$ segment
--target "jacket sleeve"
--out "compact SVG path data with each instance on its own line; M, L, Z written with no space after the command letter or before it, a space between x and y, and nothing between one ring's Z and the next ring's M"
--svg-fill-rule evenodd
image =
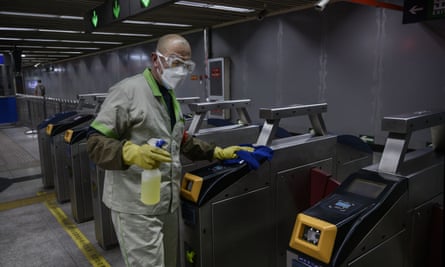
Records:
M181 146L181 150L182 154L192 161L202 160L206 160L213 161L213 155L216 145L212 143L208 143L204 141L184 133L184 134Z
M120 141L116 139L105 136L97 132L96 132L89 135L87 142L87 151L90 158L96 165L106 170L126 170L129 166L124 163L122 156L122 147L126 140Z

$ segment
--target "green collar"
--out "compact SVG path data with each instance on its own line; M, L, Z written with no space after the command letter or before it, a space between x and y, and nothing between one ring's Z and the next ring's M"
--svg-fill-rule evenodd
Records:
M148 84L152 91L154 96L157 96L161 98L161 102L162 102L164 106L166 106L158 85L151 72L152 71L147 68L146 68L143 73L144 76ZM180 105L176 98L174 91L175 90L168 90L168 91L172 98L173 102L173 106L175 114L176 120L178 121L183 119L181 113Z

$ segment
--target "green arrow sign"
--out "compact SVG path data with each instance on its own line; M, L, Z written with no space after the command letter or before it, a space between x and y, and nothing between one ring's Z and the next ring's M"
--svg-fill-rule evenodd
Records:
M92 24L96 29L98 22L98 17L96 13L96 10L93 10L93 15L91 19Z
M114 17L116 20L119 16L120 10L120 6L118 2L118 0L116 0L114 1L113 12Z
M141 3L144 8L148 7L150 4L151 0L141 0Z

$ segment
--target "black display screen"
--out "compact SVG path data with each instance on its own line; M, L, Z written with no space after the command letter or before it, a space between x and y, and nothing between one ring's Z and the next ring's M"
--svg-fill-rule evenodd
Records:
M382 191L386 188L386 184L363 179L354 179L348 187L347 187L346 191L353 193L370 198L377 198Z

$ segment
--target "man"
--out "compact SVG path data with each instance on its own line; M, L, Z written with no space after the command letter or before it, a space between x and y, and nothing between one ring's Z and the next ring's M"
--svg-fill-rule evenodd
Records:
M45 89L46 89L44 85L43 85L41 80L39 80L38 79L37 84L34 91L34 95L39 96L45 96Z
M174 91L184 78L193 71L195 65L191 60L191 48L186 39L179 35L169 34L160 38L157 45L157 51L151 54L152 69L146 69L143 73L123 80L110 88L109 93L91 127L93 132L88 139L88 153L95 163L106 170L103 197L104 204L111 209L112 218L124 260L127 266L176 267L176 259L178 243L178 210L181 173L180 152L192 160L228 159L236 157L235 151L248 148L234 146L223 149L189 136L184 132L184 122L179 104L176 99ZM144 205L140 200L141 169L151 169L159 167L162 177L160 203L153 205ZM167 142L166 150L152 146L146 143L152 138L161 138Z

